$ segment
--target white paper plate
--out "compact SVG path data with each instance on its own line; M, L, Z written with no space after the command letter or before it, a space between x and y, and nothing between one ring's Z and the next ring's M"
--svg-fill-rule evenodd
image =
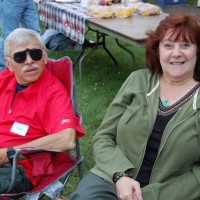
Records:
M65 3L77 3L81 1L77 0L55 0L56 2Z

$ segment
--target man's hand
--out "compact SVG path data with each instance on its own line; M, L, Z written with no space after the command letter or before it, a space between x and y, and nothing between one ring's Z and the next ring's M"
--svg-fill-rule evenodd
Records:
M116 187L117 195L119 200L143 200L142 195L142 193L139 182L138 182L131 178L127 177L121 177L116 183Z

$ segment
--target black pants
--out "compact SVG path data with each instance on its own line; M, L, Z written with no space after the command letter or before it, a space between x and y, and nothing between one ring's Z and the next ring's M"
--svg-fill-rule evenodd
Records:
M22 166L17 166L16 173L16 177L14 186L13 191L17 193L24 192L28 191L32 189L32 185L28 178L26 177L25 172ZM8 164L5 164L0 166L0 193L2 193L6 191L10 185L11 181L12 170L12 166Z

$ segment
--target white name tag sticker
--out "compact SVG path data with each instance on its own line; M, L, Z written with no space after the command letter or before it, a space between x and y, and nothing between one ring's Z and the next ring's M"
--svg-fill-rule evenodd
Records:
M14 122L12 127L11 128L10 132L17 134L21 136L25 136L26 135L29 128L29 125L23 124L18 122Z

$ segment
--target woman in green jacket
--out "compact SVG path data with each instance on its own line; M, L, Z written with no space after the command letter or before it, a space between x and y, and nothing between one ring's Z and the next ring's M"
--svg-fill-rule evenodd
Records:
M191 200L200 199L200 94L199 90L200 86L200 22L197 17L191 14L174 14L166 17L159 25L155 31L148 32L148 39L146 45L146 63L147 69L143 69L132 73L125 82L108 109L107 113L94 139L94 157L96 165L83 179L80 183L76 191L70 196L70 200L171 200Z

